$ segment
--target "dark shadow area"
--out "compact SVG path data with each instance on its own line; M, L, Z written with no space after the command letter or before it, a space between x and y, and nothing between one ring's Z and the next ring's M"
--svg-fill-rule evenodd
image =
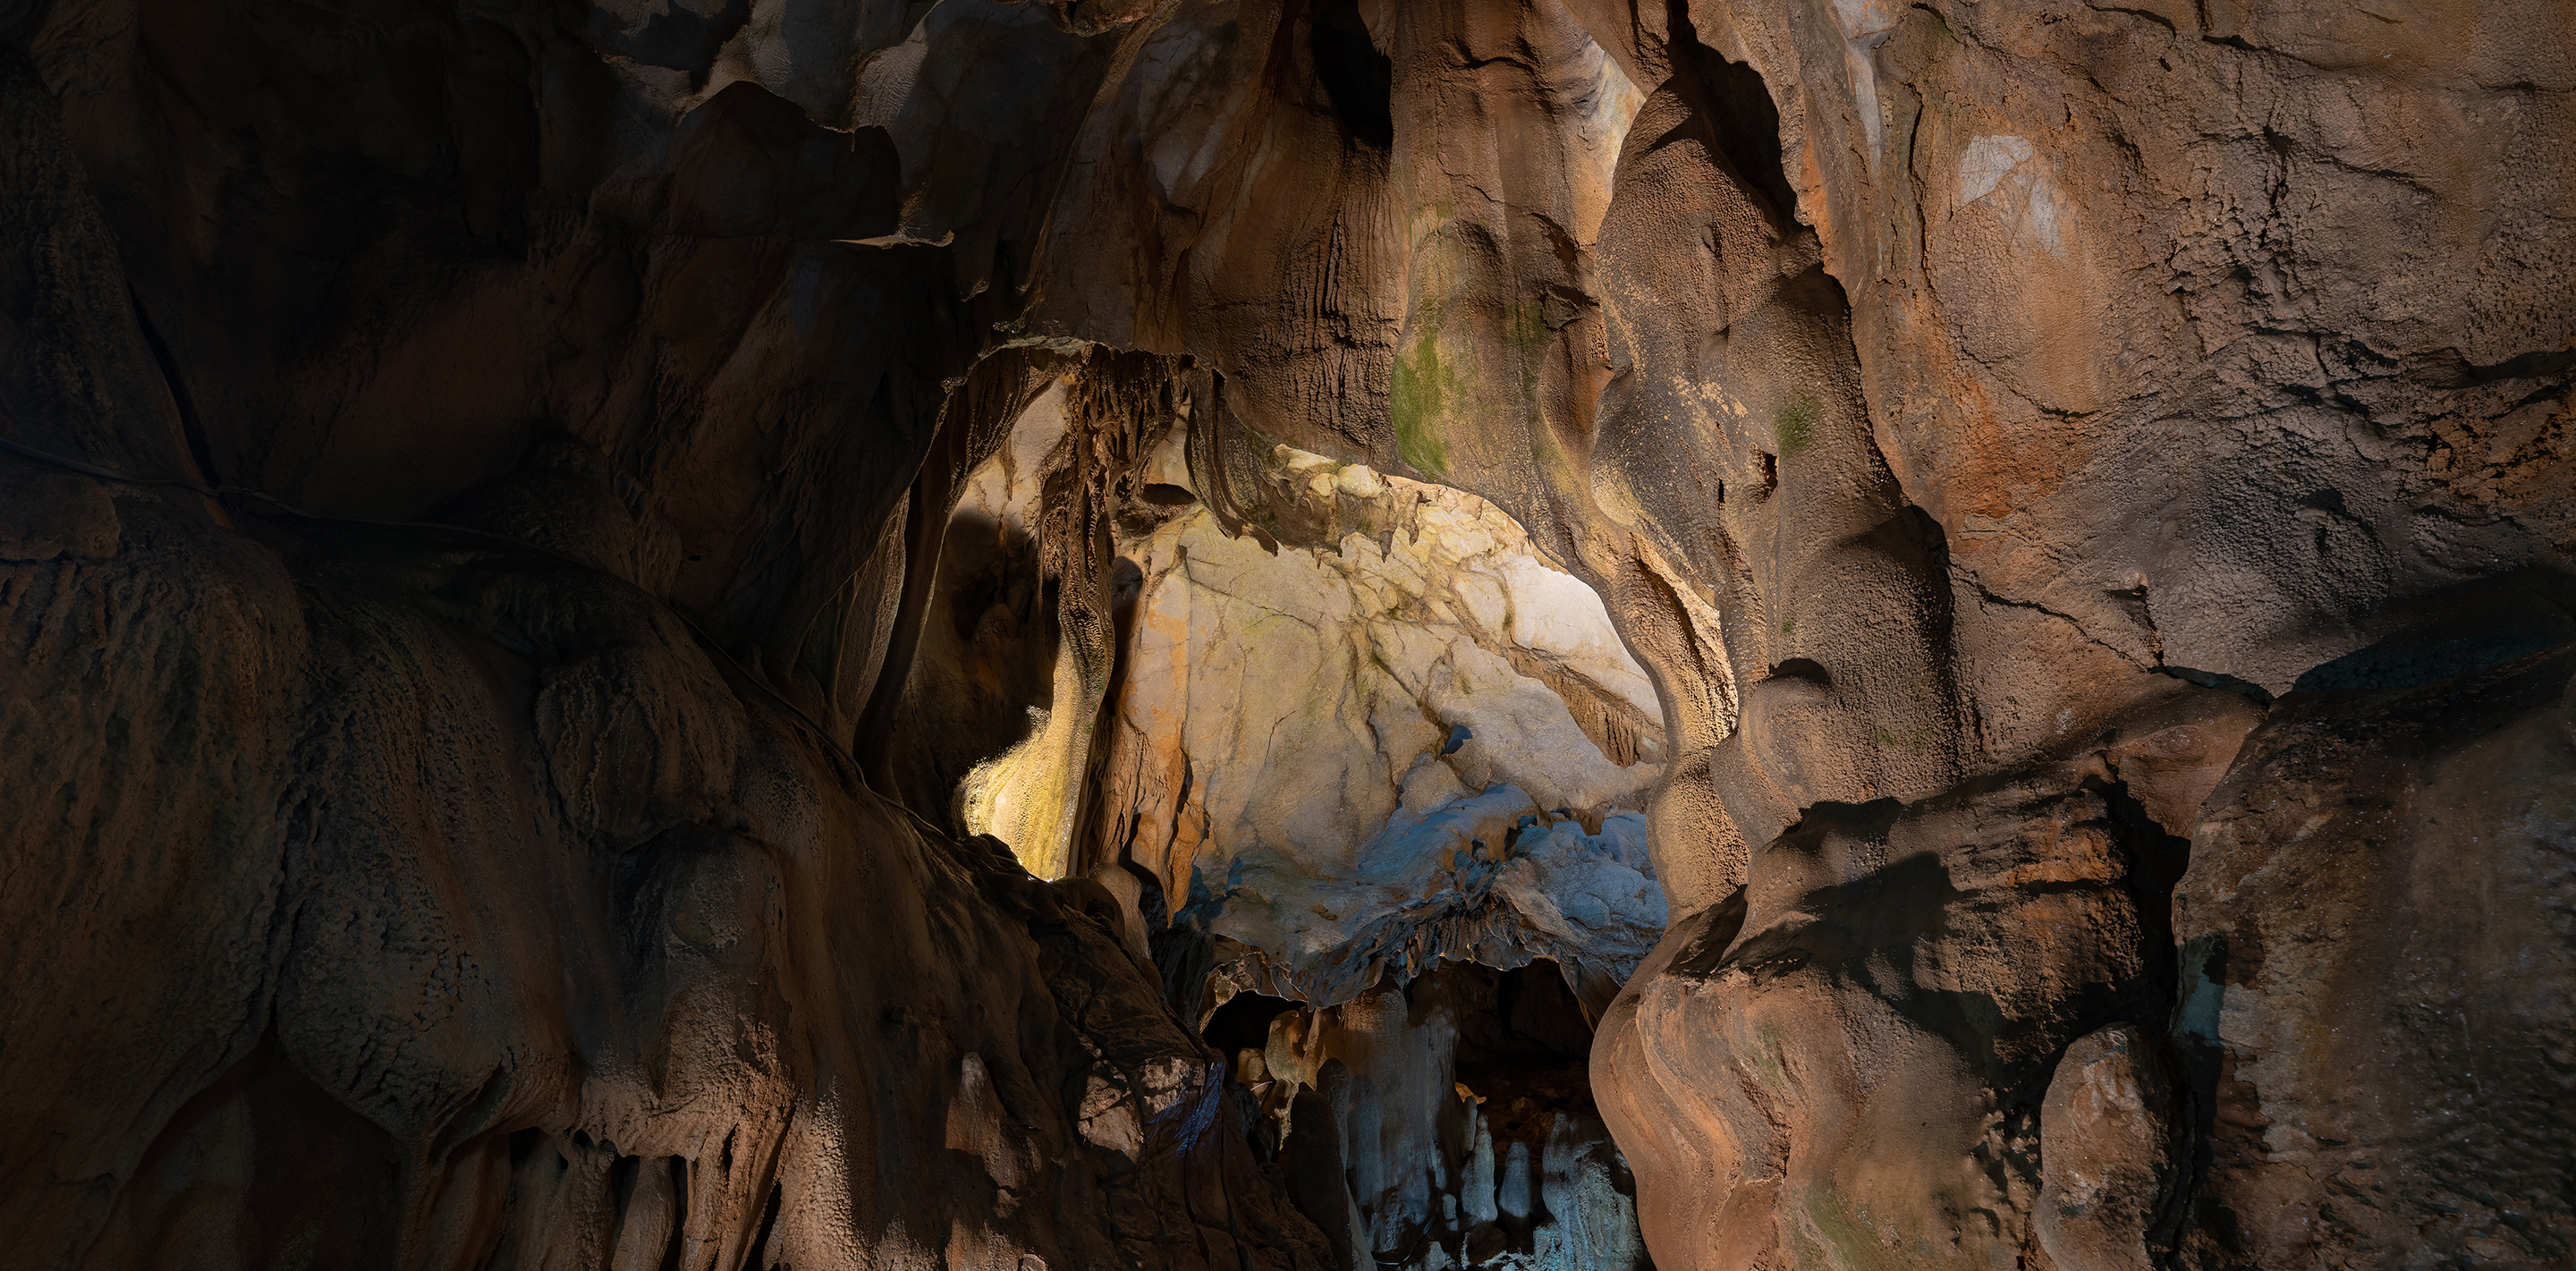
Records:
M1798 202L1784 170L1779 116L1760 74L1749 66L1731 61L1700 43L1686 4L1670 3L1671 48L1677 78L1687 78L1694 104L1710 125L1726 161L1766 202L1783 227L1795 222Z
M1029 735L1033 710L1051 707L1058 632L1056 582L1044 576L1036 539L1020 529L967 512L956 517L947 528L935 588L907 682L900 719L939 719L939 727L918 730L918 742L888 755L901 795L911 806L938 821L948 820L958 785L976 764L1000 755Z
M1239 1050L1261 1050L1266 1046L1272 1020L1299 1005L1291 1000L1250 992L1239 992L1218 1007L1201 1031L1202 1040L1231 1062Z
M2521 576L2502 578L2458 589L2438 603L2420 605L2421 623L2306 671L2292 686L2295 693L2401 689L2426 685L2533 654L2576 639L2576 584L2546 571L2524 571Z
M1803 657L1792 657L1771 668L1767 678L1804 680L1822 687L1831 687L1831 677L1817 661Z
M89 1265L167 1265L218 1259L229 1265L385 1266L395 1264L401 1176L400 1153L383 1131L295 1069L273 1032L234 1067L183 1106L145 1153L116 1203L131 1220L118 1226L124 1232L157 1234L110 1241L90 1253Z
M1376 50L1354 0L1319 0L1310 15L1310 48L1318 78L1347 136L1359 143L1380 150L1391 149L1394 129L1391 106L1391 62Z
M1451 998L1459 1032L1456 1081L1479 1097L1498 1152L1514 1141L1541 1150L1558 1115L1597 1116L1590 1080L1589 1054L1594 1034L1556 962L1544 959L1507 971L1469 963L1447 963L1414 983L1410 993L1438 992Z

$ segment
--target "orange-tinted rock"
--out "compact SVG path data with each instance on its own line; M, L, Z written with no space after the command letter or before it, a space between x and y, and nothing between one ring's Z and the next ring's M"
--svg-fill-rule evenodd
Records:
M1279 546L1259 462L1277 443L1488 499L1599 597L1662 710L1652 874L1683 917L1603 1017L1596 1085L1659 1265L2133 1265L2166 1249L2188 1266L2566 1262L2569 729L2576 40L2566 5L1776 0L609 1L547 5L50 2L0 16L0 437L145 482L0 457L0 784L22 808L2 834L0 1244L39 1265L720 1265L1314 1265L1358 1260L1345 1143L1265 1169L1205 1051L1136 954L1182 870L1117 860L1109 883L1038 884L949 820L955 779L1009 745L1036 658L1062 736L1028 773L1052 841L1112 842L1082 815L1134 610L1122 618L1112 536L1176 485L1245 551ZM1060 376L1090 394L1017 598L941 576L952 511L1029 403ZM1498 1258L1540 1211L1612 1212L1609 1157L1554 1143L1503 1151L1455 1235ZM1142 475L1159 435L1180 438L1187 484Z
M2095 759L2040 767L1917 804L1823 805L1754 857L1751 883L1735 897L1678 923L1604 1019L1593 1067L1601 1104L1639 1173L1640 1215L1660 1265L1828 1265L1882 1257L1907 1266L2010 1265L2038 1243L2030 1212L2043 1184L2043 1096L2067 1043L2108 1023L2156 1031L2170 999L2171 956L2159 910L2181 846L2146 819Z

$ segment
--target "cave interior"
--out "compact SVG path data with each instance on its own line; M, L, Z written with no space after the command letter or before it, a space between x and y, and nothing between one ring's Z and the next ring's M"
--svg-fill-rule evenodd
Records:
M451 0L0 0L0 794L0 1270L1447 1271L2165 1271L2576 1266L2576 5L2556 0Z

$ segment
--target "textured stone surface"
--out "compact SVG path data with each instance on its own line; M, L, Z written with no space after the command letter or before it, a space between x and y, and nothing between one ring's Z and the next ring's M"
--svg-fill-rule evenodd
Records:
M1128 658L1103 768L1100 861L1130 861L1155 875L1177 916L1258 956L1243 978L1277 994L1332 1005L1376 984L1383 969L1410 978L1446 956L1505 970L1549 957L1602 1006L1661 933L1666 913L1639 811L1662 774L1661 708L1590 589L1542 561L1517 523L1476 497L1279 447L1264 459L1287 519L1309 518L1329 547L1265 549L1250 537L1228 538L1203 506L1191 506L1121 545L1138 570Z
M928 1257L1197 1265L1212 1256L1189 1216L1279 1265L1317 1265L1317 1237L1273 1196L1240 1140L1196 1128L1223 1115L1222 1067L1161 1008L1159 986L1118 940L1115 906L1030 880L998 845L931 838L838 772L794 717L735 687L669 614L626 583L541 561L399 540L283 534L258 545L178 521L148 497L126 510L126 545L111 561L16 565L0 587L13 618L7 736L35 800L12 848L28 861L48 842L92 845L45 871L13 871L8 941L24 967L0 1005L10 1020L59 1021L68 1048L10 1047L4 1061L28 1115L12 1121L4 1208L21 1264L266 1266L303 1257L355 1264L600 1263L637 1241L690 1265ZM102 658L131 667L105 696L84 686ZM1124 1139L1077 1132L1118 1114L1136 1123ZM47 738L78 720L78 745Z
M941 836L867 789L843 753L887 646L908 488L924 468L971 469L1035 386L1008 361L988 413L941 387L979 343L981 318L938 250L832 243L896 229L896 159L882 132L830 133L754 85L694 87L654 21L607 62L546 16L54 6L34 41L54 92L9 56L10 180L12 343L6 397L13 440L149 476L239 481L327 511L433 519L509 536L365 527L0 461L8 530L1 724L24 813L7 833L8 1133L0 1149L0 1217L10 1266L1323 1265L1327 1247L1222 1122L1232 1101L1219 1062L1172 1016L1098 888L1037 883L995 844Z
M2037 1240L2058 1267L2088 1271L2153 1267L2171 1249L2182 1189L2177 1090L2157 1037L2128 1025L2111 1025L2069 1045L2048 1088L2042 1111L2042 1186L2036 1202Z
M2576 1249L2566 1181L2576 1173L2570 1056L2576 1056L2576 960L2567 890L2576 859L2576 735L2570 732L2576 618L2541 607L2532 620L2557 648L2455 673L2419 646L2343 667L2358 684L2285 698L2202 813L2175 911L2185 975L2175 1037L2188 1068L2198 1118L2191 1141L2203 1173L2190 1256L2195 1265L2279 1265L2324 1256L2399 1267L2458 1261L2545 1266Z
M1388 1192L1347 1185L1366 1144L1292 1134L1269 1161L1188 1017L1216 949L1154 938L1245 826L1297 839L1298 882L1215 905L1256 939L1340 950L1354 913L1509 906L1515 932L1649 878L1675 921L1616 999L1557 942L1601 1027L1592 1084L1657 1265L2293 1265L2556 1264L2567 1260L2567 658L2576 485L2566 446L2576 372L2576 22L2564 4L1782 0L766 0L513 4L34 1L0 13L0 436L145 484L0 456L0 785L20 807L1 848L0 1261L29 1265L904 1265L1357 1265ZM1441 689L1411 661L1331 681L1402 727L1335 734L1223 798L1143 758L1256 753L1128 712L1183 676L1138 655L1158 613L1213 614L1220 564L1331 606L1381 596L1392 542L1353 465L1484 499L1602 605L1647 694L1513 661L1555 645L1476 618L1432 642L1513 672ZM1613 1159L1576 1132L1452 1150L1461 1255L1538 1258L1534 1218L1617 1263ZM1026 504L966 554L953 512L1053 383L1065 422ZM1464 880L1453 840L1484 838L1499 714L1534 759L1494 784L1568 801L1492 818L1542 878ZM1036 883L958 816L960 779L1013 754L1037 705L1054 740L984 787L1037 810L972 822L1062 846ZM1447 723L1470 724L1433 817L1364 853ZM1459 572L1370 646L1426 639ZM1243 680L1275 708L1327 687ZM1331 1107L1321 1066L1285 1105Z
M1754 883L1737 899L1681 922L1606 1017L1594 1061L1598 1096L1639 1171L1642 1218L1659 1258L1695 1265L1754 1265L1766 1259L1818 1266L1882 1255L1922 1265L2010 1265L2037 1241L2028 1217L2041 1183L2041 1104L2052 1066L2068 1043L2107 1020L2157 1027L2170 1001L2171 955L2155 905L2179 867L2179 845L2145 820L2096 760L2047 766L1932 801L1821 806L1755 858Z

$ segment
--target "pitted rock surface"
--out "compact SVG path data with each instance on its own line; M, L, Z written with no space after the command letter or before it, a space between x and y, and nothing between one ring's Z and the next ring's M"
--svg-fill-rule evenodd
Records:
M2568 1191L2576 541L2576 13L2558 0L2356 5L2317 0L1436 0L36 1L0 7L0 778L14 811L0 838L0 1265L39 1267L1420 1267L2559 1266L2576 1254ZM1280 997L1282 1047L1207 1043L1245 994ZM1553 968L1566 1001L1521 1033L1501 987Z

